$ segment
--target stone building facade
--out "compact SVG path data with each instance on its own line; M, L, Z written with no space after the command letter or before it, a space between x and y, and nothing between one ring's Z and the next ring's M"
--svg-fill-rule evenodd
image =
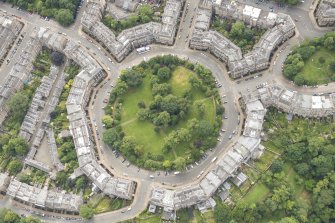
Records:
M190 48L201 50L207 50L224 62L226 63L231 77L236 78L268 68L272 55L276 48L292 36L294 35L295 30L295 26L290 16L280 13L276 14L271 12L265 12L259 9L246 5L235 2L222 2L219 4L208 1L203 1L199 6L197 15L195 19L194 31L193 31L190 42ZM209 30L212 14L213 12L219 16L243 21L251 26L256 26L266 28L268 29L257 44L254 47L252 51L244 55L242 55L241 49L228 39L216 31Z

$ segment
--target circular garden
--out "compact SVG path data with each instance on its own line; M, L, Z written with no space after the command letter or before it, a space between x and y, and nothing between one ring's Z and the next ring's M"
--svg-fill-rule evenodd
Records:
M105 109L106 114L102 121L106 129L103 135L104 142L123 154L129 161L141 167L153 170L182 170L189 164L193 163L199 159L207 149L215 146L222 122L221 118L224 111L212 72L198 64L194 64L170 55L156 57L126 70L122 71L121 75L110 96L108 104Z
M326 34L322 37L315 38L312 40L306 41L299 46L294 48L287 58L284 64L283 71L284 75L289 79L299 86L304 85L314 86L315 85L326 84L335 81L335 32L331 32Z

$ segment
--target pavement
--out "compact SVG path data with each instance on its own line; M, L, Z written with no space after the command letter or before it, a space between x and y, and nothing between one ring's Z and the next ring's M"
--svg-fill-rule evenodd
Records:
M194 51L188 48L188 42L192 31L196 8L200 0L188 0L184 8L174 46L151 45L151 51L140 55L133 51L122 63L118 63L95 41L80 31L80 18L86 5L84 3L79 12L76 21L72 26L65 28L52 21L46 21L37 15L18 10L5 3L0 2L0 8L21 18L25 25L21 33L25 35L22 42L15 52L8 54L13 55L10 64L3 64L0 71L0 86L15 62L17 57L27 42L29 33L36 27L48 27L56 32L61 32L73 40L81 43L108 73L108 77L95 89L93 95L97 95L89 102L89 116L92 123L94 136L96 143L100 161L116 176L133 180L138 183L131 206L111 212L95 215L92 221L101 223L118 222L136 217L140 213L146 209L149 200L151 189L155 186L174 188L197 182L197 177L202 171L206 172L210 170L212 165L211 160L215 157L223 156L226 151L235 141L242 128L242 113L237 103L241 93L246 92L265 82L271 83L276 82L290 89L309 94L318 93L333 92L335 88L335 83L314 87L299 87L294 85L283 76L281 72L283 64L293 45L300 43L304 40L323 35L327 29L317 27L311 16L311 12L314 8L316 3L312 0L308 0L294 7L281 7L271 2L265 2L258 5L256 0L240 0L245 3L267 10L271 7L276 13L281 12L291 15L296 20L297 32L295 36L283 45L275 52L269 69L243 78L238 81L234 81L229 78L225 64L207 52ZM208 157L186 171L176 175L171 173L166 176L162 170L159 175L155 172L141 169L133 165L127 167L126 162L122 163L123 157L116 158L109 147L101 141L103 130L101 119L104 114L104 106L103 99L107 98L110 91L117 80L121 70L138 64L143 60L147 60L158 55L172 54L203 65L211 70L214 76L222 86L218 89L221 95L228 95L223 100L228 102L224 105L228 119L224 119L223 128L227 130L220 138L218 145L211 151L207 151ZM0 206L10 208L19 213L30 213L14 205L11 200L6 197L0 201ZM57 219L38 216L47 222L67 222L67 219ZM236 129L237 133L230 141L228 137ZM155 178L151 180L150 176L154 174Z

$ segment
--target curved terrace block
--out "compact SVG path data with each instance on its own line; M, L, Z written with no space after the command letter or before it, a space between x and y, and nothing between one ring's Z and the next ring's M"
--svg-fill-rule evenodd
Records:
M291 113L299 116L306 117L312 117L317 118L329 116L335 114L335 93L320 95L308 95L300 93L299 92L290 90L278 85L268 85L262 88L261 88L256 91L245 97L247 101L251 99L260 99L265 107L273 106L287 113Z
M260 144L260 132L266 111L262 104L258 99L247 103L246 108L247 115L246 122L246 126L242 136L240 136L238 140L223 157L218 160L215 165L200 181L201 182L174 190L172 190L161 188L154 188L152 192L150 202L155 205L163 207L165 211L173 211L181 208L188 207L209 199L213 195L220 185L224 183L229 178L235 176L238 169L242 163L246 162L250 159L258 158L262 152L262 147Z
M79 213L79 207L83 204L83 200L81 196L67 193L57 192L51 190L47 190L47 188L40 188L34 187L24 183L22 183L14 179L10 183L7 189L7 194L14 199L19 201L33 206L39 208L46 209L44 210L64 211L68 213Z
M62 52L70 59L74 61L80 66L82 70L75 78L66 104L70 126L70 132L73 138L81 171L86 174L101 191L107 195L114 197L114 196L126 199L131 199L134 191L134 182L124 179L117 178L113 176L101 165L97 161L95 154L92 136L88 121L86 118L85 108L89 99L90 93L93 87L97 85L105 76L105 74L99 64L79 45L61 35L44 28L39 28L31 37L30 42L21 56L27 61L21 65L21 60L14 66L6 86L1 89L2 103L12 94L23 86L23 83L29 74L32 61L36 56L39 50L43 46ZM65 194L59 195L57 193L43 189L37 189L28 185L13 180L8 188L7 193L14 198L36 206L40 206L48 209L63 210L71 212L78 212L79 208L83 201L79 199L74 195L76 203ZM70 203L68 206L64 205L58 208L54 207L52 203L48 204L50 197L56 197L68 200ZM23 67L24 73L16 71L18 67ZM24 195L25 190L28 194ZM76 205L75 207L70 205Z
M295 26L293 21L290 16L280 13L276 14L271 12L263 12L259 9L246 5L234 2L229 4L225 3L219 5L206 2L206 4L199 5L198 11L195 20L194 30L192 34L189 46L194 49L201 50L208 50L217 57L226 63L231 77L236 78L268 68L272 54L278 46L294 35ZM259 26L268 29L257 44L254 47L252 51L244 55L242 55L241 49L228 39L216 31L209 30L212 15L214 8L216 14L224 17L243 21L252 26Z
M321 0L319 4L317 10L316 8L315 14L316 20L319 26L335 26L335 0Z
M106 1L92 0L88 0L87 7L84 13L81 22L84 31L86 32L102 44L117 61L121 61L131 52L136 48L157 42L162 44L171 45L173 44L177 28L178 19L182 8L183 0L167 0L161 23L151 22L133 27L123 31L117 36L107 27L101 22L102 16L106 5Z
M208 200L223 183L228 179L236 175L240 166L248 160L258 158L262 153L264 147L260 144L261 136L262 126L266 112L266 107L270 106L274 106L283 111L306 117L323 117L335 114L335 93L324 96L316 96L300 94L283 88L279 86L266 86L248 95L244 96L244 100L246 104L246 113L247 115L243 135L239 137L237 141L233 146L229 148L228 152L216 162L215 166L197 183L173 190L160 187L154 188L151 194L150 203L156 205L163 207L165 211L170 212Z
M15 41L23 27L23 24L18 20L12 16L7 15L0 12L0 34L1 38L0 47L0 66L1 66L12 45Z
M9 75L7 76L3 86L1 87L0 92L0 124L2 124L8 114L8 109L6 105L6 101L19 90L23 88L24 83L28 81L31 72L33 68L33 64L32 63L34 59L37 55L40 50L41 50L42 46L39 41L36 37L37 33L33 32L30 37L23 51L19 56L17 61L10 71Z

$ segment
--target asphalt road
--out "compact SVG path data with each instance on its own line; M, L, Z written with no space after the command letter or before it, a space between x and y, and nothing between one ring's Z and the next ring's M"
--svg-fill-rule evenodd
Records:
M222 95L226 93L228 103L224 104L228 118L223 123L223 128L227 129L226 133L222 135L221 140L213 152L208 152L210 156L199 164L177 176L171 174L165 177L162 171L159 176L155 173L140 169L132 165L128 167L113 155L110 149L99 140L97 144L103 163L117 176L128 178L136 181L138 185L135 194L134 200L128 212L128 207L123 209L94 216L93 222L117 222L135 217L146 208L152 187L156 185L172 188L195 182L198 174L203 170L208 171L211 166L211 159L216 156L222 156L229 146L236 138L228 140L229 134L236 129L241 129L238 125L238 108L236 102L240 92L244 92L255 88L258 84L266 82L276 82L288 88L306 93L325 92L332 92L335 88L334 83L316 88L307 88L294 86L281 75L281 67L292 46L304 39L320 36L324 33L324 29L316 28L310 17L312 0L306 0L303 4L290 8L281 8L271 3L258 4L254 1L245 1L249 4L268 10L272 6L275 12L281 12L289 14L296 19L297 35L278 49L274 55L269 69L262 72L262 76L246 80L242 79L240 83L233 81L229 78L224 64L208 53L190 50L187 46L192 27L190 27L198 1L190 1L190 5L186 14L186 5L180 20L180 26L175 45L172 47L153 45L150 52L140 55L135 52L131 53L120 65L114 61L110 62L108 53L93 40L80 31L80 19L85 3L79 12L76 22L68 28L61 27L54 21L45 21L37 15L32 15L24 11L20 11L0 1L0 8L11 14L21 17L26 24L22 32L30 33L36 27L48 27L56 32L63 32L71 39L81 43L87 50L103 67L107 72L110 79L105 81L97 89L98 93L93 105L89 106L93 127L96 123L95 139L101 138L103 130L101 119L103 115L103 100L111 90L110 83L114 85L121 70L134 65L142 61L158 55L167 54L173 54L202 64L212 70L213 74L224 87L218 89ZM18 53L23 49L28 39L26 34L23 41L14 54L10 64L2 66L0 72L1 79L0 84L2 83L17 58ZM7 199L0 201L0 206L9 207L21 214L22 209L17 208ZM148 177L152 174L156 176L154 180ZM48 222L55 219L42 218ZM59 222L64 220L55 220ZM99 137L96 133L99 132Z
M104 147L105 161L108 162L108 166L112 166L116 172L126 174L133 179L144 179L150 181L152 181L148 175L155 175L155 182L165 183L167 185L177 185L194 182L201 171L206 169L213 157L218 156L227 146L231 141L228 137L238 126L238 114L235 102L234 94L232 86L232 82L228 78L226 70L222 64L218 64L216 59L213 56L189 50L181 50L155 45L149 53L143 54L139 57L134 51L122 64L118 70L121 70L140 63L144 58L148 59L155 56L165 54L172 54L189 58L189 60L203 64L212 71L218 82L222 83L223 87L219 88L221 95L228 95L224 100L226 100L228 104L224 104L226 111L225 115L229 118L223 122L223 128L228 130L227 132L222 134L221 141L212 152L208 151L209 155L206 160L199 162L199 165L193 165L193 168L176 176L172 174L165 176L162 170L159 177L157 173L144 170L139 171L138 167L133 166L127 167L127 162L122 163L123 157L116 158L110 149L105 144ZM94 117L91 119L95 120L99 134L103 132L101 120L104 114L103 108L104 106L103 99L108 98L108 94L111 90L111 84L115 84L117 77L113 76L108 82L104 82L99 89L96 99L91 103L90 107L94 112ZM99 143L103 144L102 139Z

